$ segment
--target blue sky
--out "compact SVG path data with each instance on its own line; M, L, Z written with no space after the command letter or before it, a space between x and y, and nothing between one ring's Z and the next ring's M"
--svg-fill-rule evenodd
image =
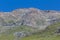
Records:
M41 9L42 10L60 10L60 0L0 0L0 11L8 12L14 10L18 8L28 8L32 7Z

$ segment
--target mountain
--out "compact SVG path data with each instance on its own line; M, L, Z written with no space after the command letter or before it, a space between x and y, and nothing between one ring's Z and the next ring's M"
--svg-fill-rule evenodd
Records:
M21 9L18 9L14 10L11 12L0 12L0 25L3 26L12 26L21 25L25 25L30 26L35 28L44 29L49 25L57 21L59 22L60 20L60 12L59 11L49 10L42 10L35 8L25 8Z
M60 33L60 11L54 11L54 10L41 10L36 8L23 8L23 9L17 9L10 12L0 12L0 38L2 38L0 40L6 40L7 39L7 40L14 40L14 39L17 40L18 39L19 40L20 37L28 37L29 35L32 35L32 36L37 35L37 36L40 35L39 37L41 37L41 36L47 36L48 37L49 35L53 35L54 34L55 35L55 33ZM14 37L17 37L17 39L14 38ZM5 38L7 38L5 39ZM5 36L6 36L6 37ZM60 36L59 37L60 37ZM49 37L50 38L50 37Z

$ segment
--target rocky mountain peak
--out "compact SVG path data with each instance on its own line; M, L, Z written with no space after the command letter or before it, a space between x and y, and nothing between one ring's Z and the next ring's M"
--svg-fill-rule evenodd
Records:
M1 21L0 24L2 26L12 26L15 25L13 26L20 25L25 25L37 28L44 29L49 25L55 22L59 22L60 18L60 12L56 11L48 10L42 10L35 8L24 8L22 9L18 9L14 10L11 12L0 12L0 19L4 19L2 20L4 21L0 20Z

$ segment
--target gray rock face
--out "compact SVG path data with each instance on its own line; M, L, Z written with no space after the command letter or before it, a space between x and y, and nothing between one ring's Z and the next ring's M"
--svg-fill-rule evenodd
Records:
M19 38L24 37L31 35L31 33L29 32L22 31L20 32L16 32L15 31L14 36Z
M60 27L57 27L57 29L56 33L60 33Z
M57 33L60 33L60 29L59 28Z
M32 26L33 28L44 29L49 25L55 23L56 22L60 22L60 12L58 11L54 11L52 10L48 11L50 10L46 11L41 10L34 8L29 8L27 9L18 9L11 12L1 12L0 15L0 25L3 26L15 26L20 25L18 26L23 25Z

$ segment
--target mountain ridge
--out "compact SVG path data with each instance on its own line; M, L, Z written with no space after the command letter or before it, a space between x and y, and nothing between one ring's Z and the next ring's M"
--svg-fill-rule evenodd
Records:
M44 10L46 11L35 8L24 8L22 9L17 9L11 12L1 12L0 15L0 22L1 20L0 24L4 26L8 26L19 25L26 25L38 28L43 29L44 29L49 25L57 21L59 22L60 18L60 12L56 11L54 11Z

